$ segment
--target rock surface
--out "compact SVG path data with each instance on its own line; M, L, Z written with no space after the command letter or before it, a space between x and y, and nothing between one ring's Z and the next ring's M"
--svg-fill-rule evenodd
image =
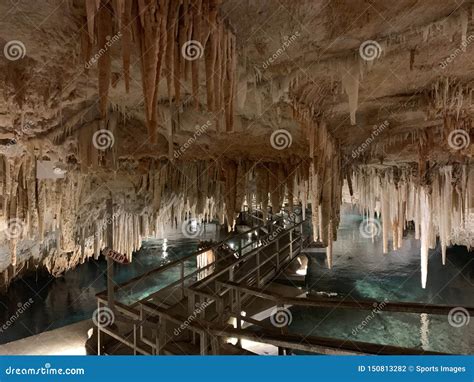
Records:
M401 1L228 0L13 0L0 2L0 90L0 259L1 285L6 286L19 273L42 266L56 276L93 256L97 257L106 244L106 230L112 225L115 249L130 256L140 246L141 238L159 231L166 224L187 224L190 218L217 219L231 228L244 202L277 211L283 204L311 206L315 238L330 246L336 238L343 184L348 186L368 218L381 211L385 248L391 235L396 248L407 222L413 220L422 241L422 267L426 268L427 252L440 239L443 248L455 243L472 247L474 206L472 100L474 61L474 12L471 2L447 1ZM105 207L108 198L113 197L113 215L108 217Z

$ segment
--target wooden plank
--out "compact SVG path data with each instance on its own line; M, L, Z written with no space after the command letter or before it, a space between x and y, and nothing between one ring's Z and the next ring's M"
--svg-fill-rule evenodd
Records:
M341 299L319 298L310 297L302 298L287 297L271 292L266 291L261 289L248 286L243 286L233 282L222 282L223 285L234 288L239 291L278 303L288 305L349 309L364 310L372 310L400 312L413 313L424 313L445 315L458 306L453 306L429 304L406 302L392 302L369 300L346 301ZM471 317L474 315L474 307L465 307Z
M239 237L243 237L250 233L267 225L267 223L265 223L260 226L254 227L245 232L236 235L231 238L227 238L216 244L210 248L205 248L195 252L183 258L174 261L165 265L156 268L149 271L142 275L133 278L124 283L115 286L115 290L123 288L133 283L149 276L155 273L160 273L166 270L174 267L178 265L182 262L184 262L193 258L200 254L204 253L210 249L214 249L220 246L230 240L234 240ZM299 225L303 224L303 222L299 222L292 227L293 229ZM99 292L96 296L97 296L104 292Z
M325 246L324 248L313 247L315 248L308 247L307 248L303 248L301 252L303 254L312 254L317 253L326 254L326 250Z
M211 322L207 322L196 319L191 322L187 328L194 331L222 337L232 337L249 340L255 342L270 344L278 347L323 354L378 354L393 355L416 354L445 354L413 348L407 348L389 345L383 345L358 341L351 341L347 340L303 335L287 333L283 334L277 330L263 329L259 331L244 329L236 329L229 325L221 325ZM184 322L187 318L177 315L170 315L164 309L156 308L156 312L161 315L172 321L179 322ZM201 345L201 350L207 349L207 341Z

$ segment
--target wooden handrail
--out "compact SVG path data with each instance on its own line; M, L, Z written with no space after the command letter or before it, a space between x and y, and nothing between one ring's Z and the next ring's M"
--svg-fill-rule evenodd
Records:
M380 311L387 311L413 313L424 313L445 315L458 306L453 306L429 304L406 302L391 302L370 300L348 301L340 299L318 298L309 297L303 298L299 297L285 297L273 292L265 291L261 289L248 286L243 286L234 282L227 281L220 284L247 294L253 295L257 297L275 302L275 304L279 304L312 307L325 307L346 309L369 310L380 309ZM474 315L474 307L465 307L471 317Z
M325 354L386 354L390 355L423 354L447 354L442 353L413 348L408 348L389 345L383 345L358 341L355 341L314 336L308 336L291 333L282 334L280 330L274 329L264 329L256 332L250 329L236 329L227 324L221 324L214 322L210 322L196 318L191 320L178 314L172 314L161 308L157 307L152 304L146 304L145 309L178 324L188 321L186 329L194 332L217 337L231 337L248 340L261 343L269 344L280 347Z
M155 273L161 273L165 271L181 264L195 257L212 249L215 249L226 243L228 241L238 238L254 231L260 229L276 222L284 219L284 217L279 217L278 219L270 221L261 225L252 228L248 230L228 238L222 240L216 244L211 247L201 249L191 254L180 259L178 259L165 265L155 268L141 275L135 277L129 280L124 283L114 286L114 290L121 289L139 280L147 277ZM102 291L96 294L97 297L101 296L106 291Z

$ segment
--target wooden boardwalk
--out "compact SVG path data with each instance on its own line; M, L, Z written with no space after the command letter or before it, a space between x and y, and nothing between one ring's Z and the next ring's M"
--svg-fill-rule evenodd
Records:
M455 307L426 304L395 302L324 298L308 295L298 288L279 285L274 282L298 255L313 252L321 252L321 248L306 250L308 242L303 233L302 222L288 224L273 220L254 227L228 240L242 240L238 253L223 256L203 267L186 274L184 270L184 263L197 258L203 251L198 252L185 258L148 272L145 277L155 277L173 269L180 269L180 277L164 287L129 305L115 301L116 328L103 327L99 331L98 349L100 349L100 336L105 334L114 338L117 342L113 349L108 349L108 354L252 354L241 347L243 341L278 347L278 354L290 354L295 351L323 354L439 354L414 348L407 348L339 339L289 333L287 329L273 326L268 323L269 311L279 308L297 306L373 311L375 304L380 304L384 311L412 313L447 314ZM254 232L265 234L244 247L242 238ZM119 290L134 288L142 282L137 278L115 288ZM97 295L99 309L107 305L107 292ZM473 308L467 308L468 314L473 315ZM234 345L229 344L229 339L233 339Z

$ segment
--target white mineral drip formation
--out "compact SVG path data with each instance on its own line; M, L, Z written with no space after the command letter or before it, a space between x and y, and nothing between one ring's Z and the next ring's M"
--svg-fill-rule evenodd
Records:
M426 193L425 189L422 187L419 194L420 199L421 219L420 223L421 231L421 247L420 251L421 261L421 280L422 288L426 288L427 277L428 269L428 261L429 245L431 230L432 225L431 224L430 195Z
M408 221L413 221L415 228L415 238L421 240L421 280L422 288L426 287L428 269L428 250L436 248L436 239L439 238L442 254L441 262L446 263L446 247L454 244L465 245L469 248L473 248L474 226L471 219L474 214L474 201L472 196L474 192L474 173L473 168L466 165L452 165L434 169L431 175L431 184L420 185L411 168L390 168L386 169L362 168L355 173L354 180L356 192L359 196L359 205L363 214L373 217L375 203L380 202L381 206L383 253L389 253L389 240L391 236L394 251L402 246L402 235Z
M36 159L30 154L12 161L0 155L1 219L4 226L11 220L20 227L14 239L9 240L10 265L19 270L17 253L18 245L28 238L37 241L43 257L39 256L38 262L43 261L52 274L58 275L91 257L98 258L107 244L107 230L113 229L113 249L132 259L132 253L138 250L144 237L160 235L166 227L180 228L189 219L209 221L215 219L227 224L232 229L238 214L244 207L246 200L255 200L255 207L265 212L270 205L274 214L281 210L284 200L292 208L297 203L309 201L313 207L314 237L328 246L328 264L332 262L331 249L338 223L341 187L338 156L333 152L326 132L322 128L314 134L319 134L321 138L314 152L322 154L311 168L305 161L294 165L274 162L264 163L239 160L185 162L174 165L167 161L153 161L148 164L148 170L133 175L117 163L117 177L105 178L100 175L101 164L97 157L93 158L89 150L82 150L80 171L70 171L66 177L57 179L38 179L34 171ZM108 216L105 211L105 201L112 196L113 204L113 216ZM99 172L94 175L82 174L92 166ZM325 167L333 168L332 172L321 172ZM9 280L12 274L5 274L4 278ZM84 133L90 137L92 130Z
M359 89L360 79L360 62L358 59L348 58L341 66L341 74L342 86L344 90L348 97L349 109L350 115L351 125L356 125L356 113L358 106Z

